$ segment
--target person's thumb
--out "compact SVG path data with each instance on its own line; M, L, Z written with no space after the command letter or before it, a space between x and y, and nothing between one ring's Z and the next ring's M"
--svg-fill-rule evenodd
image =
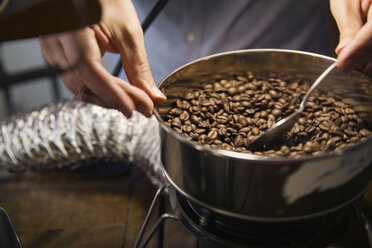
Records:
M127 21L121 23L121 27L122 33L116 36L121 37L118 43L118 49L121 56L123 66L128 79L130 83L144 91L152 100L154 104L158 104L163 103L166 99L163 93L159 90L154 81L148 61L144 43L144 39L142 29L141 27L133 5L130 1L125 2L124 8L127 12Z
M363 20L361 14L361 7L359 1L339 0L331 0L330 3L331 10L337 24L340 33L339 42L335 50L336 54L340 54L343 48L344 48L353 40L355 36L363 25Z

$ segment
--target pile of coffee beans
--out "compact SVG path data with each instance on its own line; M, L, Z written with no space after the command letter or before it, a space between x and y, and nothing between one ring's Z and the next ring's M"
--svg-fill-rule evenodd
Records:
M274 77L258 77L250 73L246 75L232 75L214 81L201 83L202 87L186 93L184 97L177 99L171 109L163 116L165 123L186 138L200 143L206 146L233 151L263 155L294 157L341 149L347 146L352 145L366 138L372 134L352 107L334 98L330 92L326 95L315 92L311 95L303 114L290 131L271 143L264 146L258 150L250 150L249 145L260 133L271 127L277 122L295 111L299 105L310 86L309 82L304 82L297 80L286 80Z

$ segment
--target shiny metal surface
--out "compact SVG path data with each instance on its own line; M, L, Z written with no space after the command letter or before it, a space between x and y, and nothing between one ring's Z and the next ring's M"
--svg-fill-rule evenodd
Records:
M156 110L155 114L160 123L161 137L161 157L167 179L178 191L203 206L223 214L245 219L265 221L276 221L290 220L318 215L340 208L360 196L368 186L371 178L372 146L372 137L352 147L342 151L294 159L268 157L234 152L205 147L195 142L187 140L164 124L160 115L169 108L175 99L187 93L206 80L220 78L225 74L250 71L257 75L267 75L312 81L335 60L332 58L310 53L284 50L269 50L261 49L230 52L203 58L181 67L166 77L159 86L168 97L167 102ZM346 74L334 70L319 87L321 91L327 92L331 91L353 106L371 129L372 125L372 84L369 78L357 72Z
M161 172L160 159L160 141L158 129L158 123L155 117L147 118L135 111L129 120L118 111L74 100L50 104L35 110L15 116L8 120L0 123L0 165L12 171L37 170L49 170L67 167L81 161L100 160L108 160L132 162L141 168L155 185L161 186L165 182Z

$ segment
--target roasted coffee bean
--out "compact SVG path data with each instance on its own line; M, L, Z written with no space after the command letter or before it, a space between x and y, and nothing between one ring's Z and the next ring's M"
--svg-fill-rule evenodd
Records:
M282 111L280 109L276 108L272 110L271 114L275 116L276 117L280 117L282 115Z
M175 116L179 116L182 112L182 110L178 108L172 108L169 112L170 115Z
M187 133L191 132L192 130L192 129L191 125L183 125L182 128L183 131Z
M372 134L371 133L369 130L368 130L364 128L359 131L360 136L365 137Z
M187 109L191 107L189 106L191 106L189 102L185 100L181 101L177 100L177 107L181 109Z
M355 113L355 110L354 110L350 108L345 108L344 111L346 114L351 114Z
M234 94L238 93L238 89L235 87L231 87L229 88L228 89L228 94L231 95L236 95Z
M172 124L173 127L181 128L181 122L180 118L176 117L174 119L173 117Z
M197 126L201 120L201 118L195 115L192 115L191 118L192 123L196 124Z
M187 139L191 139L209 147L270 156L281 156L298 157L307 154L315 155L329 150L338 150L356 143L372 135L371 130L366 127L356 110L352 108L349 100L344 102L333 97L333 92L327 92L327 96L315 91L310 97L302 116L288 133L284 134L271 144L265 145L261 151L250 151L246 149L251 141L257 137L260 133L273 126L277 122L295 111L310 86L309 83L298 80L281 79L270 76L270 78L260 77L256 78L251 71L245 75L229 76L225 79L206 82L202 88L186 93L184 97L177 99L168 111L160 112L166 124Z
M205 108L202 108L202 112L204 109L205 113L207 111L207 107L213 105L213 102L209 100L204 100L200 102L200 104L202 107L206 107Z
M252 130L252 134L256 136L260 134L260 129L256 127L253 127Z
M246 127L248 124L247 118L241 115L238 117L238 122L244 127Z
M324 131L329 131L330 129L327 125L321 124L320 123L319 128L322 129Z
M200 105L198 100L192 99L190 102L192 106L195 106L193 107L198 106L199 108L199 104Z
M217 131L213 130L212 130L208 133L208 137L211 139L216 139L218 135Z
M243 144L243 137L240 135L239 135L235 137L234 142L234 146L237 147L244 145Z
M201 128L197 128L195 131L195 133L200 134L202 134L206 132L206 130Z
M269 94L270 94L272 98L278 98L279 96L280 95L276 92L278 91L273 90L269 90Z
M244 127L243 126L243 125L239 123L234 123L233 125L234 129L239 130Z
M208 120L206 121L201 121L198 123L198 127L204 128L208 128L210 125L209 121Z
M218 130L218 134L222 136L226 135L227 133L227 129L225 128L221 128Z
M230 105L228 103L224 103L223 106L224 111L227 113L231 112L230 111Z
M344 133L351 137L356 135L357 134L356 131L354 131L350 129L346 129L345 128Z
M221 124L225 124L228 123L228 118L222 115L221 115L217 117L216 120L217 122Z
M186 111L182 111L182 113L180 115L180 120L183 121L187 121L189 118L189 113Z
M198 133L193 133L191 136L192 139L196 141L198 141L200 136Z

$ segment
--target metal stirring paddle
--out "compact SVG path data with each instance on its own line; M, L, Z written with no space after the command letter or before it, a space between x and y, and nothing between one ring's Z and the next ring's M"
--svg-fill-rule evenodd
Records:
M290 130L296 122L305 108L305 105L309 97L313 91L323 80L337 65L337 60L327 68L316 80L311 87L307 92L302 101L299 108L295 112L284 118L278 122L270 128L261 134L248 145L248 148L258 148L272 141L277 138L280 134L284 133Z

